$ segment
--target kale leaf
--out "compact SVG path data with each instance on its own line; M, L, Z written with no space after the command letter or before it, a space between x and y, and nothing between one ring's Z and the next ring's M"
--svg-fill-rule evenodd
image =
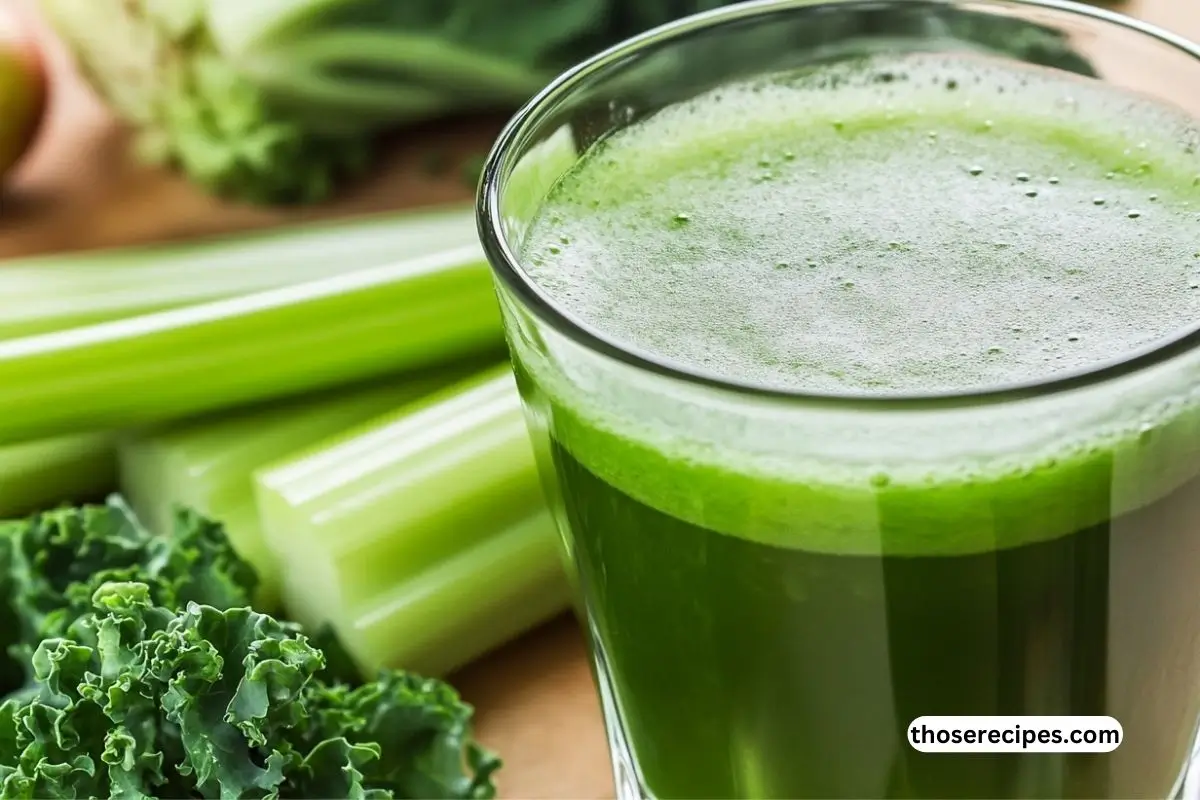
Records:
M256 582L251 568L233 552L220 526L190 511L178 511L174 536L157 538L147 532L118 497L106 505L61 509L0 526L0 606L16 624L5 628L12 657L24 668L25 683L0 703L0 798L312 798L491 798L496 793L492 778L501 761L471 739L472 709L447 684L398 671L384 671L376 680L356 685L334 678L323 653L298 627L247 607Z

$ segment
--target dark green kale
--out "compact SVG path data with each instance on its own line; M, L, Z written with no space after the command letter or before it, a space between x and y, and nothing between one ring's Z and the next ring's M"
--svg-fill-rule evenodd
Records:
M1 603L14 625L3 627L14 662L24 668L24 682L0 704L0 798L315 798L488 798L494 796L492 777L501 762L471 738L472 711L447 684L397 671L385 671L374 681L352 685L333 676L324 653L297 626L254 611L247 604L255 585L254 571L233 552L220 526L193 513L179 511L173 537L152 538L118 498L103 506L62 509L0 526Z

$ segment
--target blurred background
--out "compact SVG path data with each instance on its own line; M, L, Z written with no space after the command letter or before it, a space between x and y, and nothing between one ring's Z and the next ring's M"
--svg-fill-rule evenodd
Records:
M70 36L92 31L102 40L123 4L114 0L68 2L64 0L0 0L0 5L18 16L16 35L33 35L48 74L48 103L40 131L6 183L0 225L0 257L47 250L121 244L267 226L285 221L352 214L410 205L469 199L474 188L473 172L524 86L511 87L518 93L500 99L495 109L472 112L475 101L460 85L445 89L456 98L446 112L450 118L428 123L414 110L411 122L404 122L404 109L396 112L401 123L381 123L382 142L368 166L322 201L299 208L255 205L224 201L171 170L151 168L130 155L131 134L114 119L128 114L114 113L79 76L78 63L51 26L45 9L58 7L61 15L79 14L78 22L57 26ZM632 3L628 12L612 9L620 3L584 2L579 20L531 20L500 10L525 37L560 37L545 50L546 75L592 52L598 44L675 16L680 8L721 4L702 0L694 3L647 3L642 18ZM1103 4L1194 38L1200 37L1200 14L1191 0L1129 0ZM94 82L115 98L125 94L135 98L121 105L137 108L146 70L134 58L133 68L114 62L107 77ZM105 46L119 53L127 49L118 34L111 43L72 46L75 52L106 59ZM499 28L491 35L500 40L512 34ZM487 100L495 99L486 86L478 88ZM436 107L428 107L428 116L443 116ZM623 13L633 18L613 22L611 18ZM342 89L332 85L321 89L336 94ZM179 7L197 5L190 0L180 0ZM497 9L520 3L496 2ZM598 19L608 30L595 32ZM515 49L542 50L516 43ZM403 74L407 65L392 65Z

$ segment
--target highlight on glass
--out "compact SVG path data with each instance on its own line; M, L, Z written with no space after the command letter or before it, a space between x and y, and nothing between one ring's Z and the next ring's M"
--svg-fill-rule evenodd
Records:
M559 78L509 124L489 158L479 200L480 228L493 269L525 413L591 648L620 798L1166 798L1181 792L1200 714L1200 75L1200 49L1179 37L1098 7L1048 0L761 0L695 16L613 48ZM1061 730L1120 730L1119 746L924 753L908 740L913 720L944 717L1085 719Z

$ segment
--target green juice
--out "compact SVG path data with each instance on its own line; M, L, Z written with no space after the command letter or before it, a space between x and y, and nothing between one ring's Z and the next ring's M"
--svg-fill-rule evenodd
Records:
M566 351L544 358L514 338L514 356L546 482L588 617L602 692L614 704L608 720L647 797L902 798L1166 797L1187 759L1200 709L1200 373L1163 367L1162 402L1122 418L1136 392L1115 386L1063 400L1042 447L1019 450L1029 428L1001 421L946 425L879 460L854 459L855 411L815 438L742 447L750 434L672 415L669 400L635 420L635 389L610 380L584 386ZM575 316L632 348L727 379L799 391L868 394L965 391L1054 378L1136 353L1200 320L1200 140L1195 121L1164 105L1055 74L957 57L911 56L846 64L729 86L644 119L593 147L551 190L521 244L522 262L534 281ZM923 715L1108 715L1123 723L1125 742L1110 754L921 754L907 744L907 725ZM1010 458L988 460L981 442L1011 442ZM911 436L908 416L872 439ZM1092 413L1125 421L1088 430Z

